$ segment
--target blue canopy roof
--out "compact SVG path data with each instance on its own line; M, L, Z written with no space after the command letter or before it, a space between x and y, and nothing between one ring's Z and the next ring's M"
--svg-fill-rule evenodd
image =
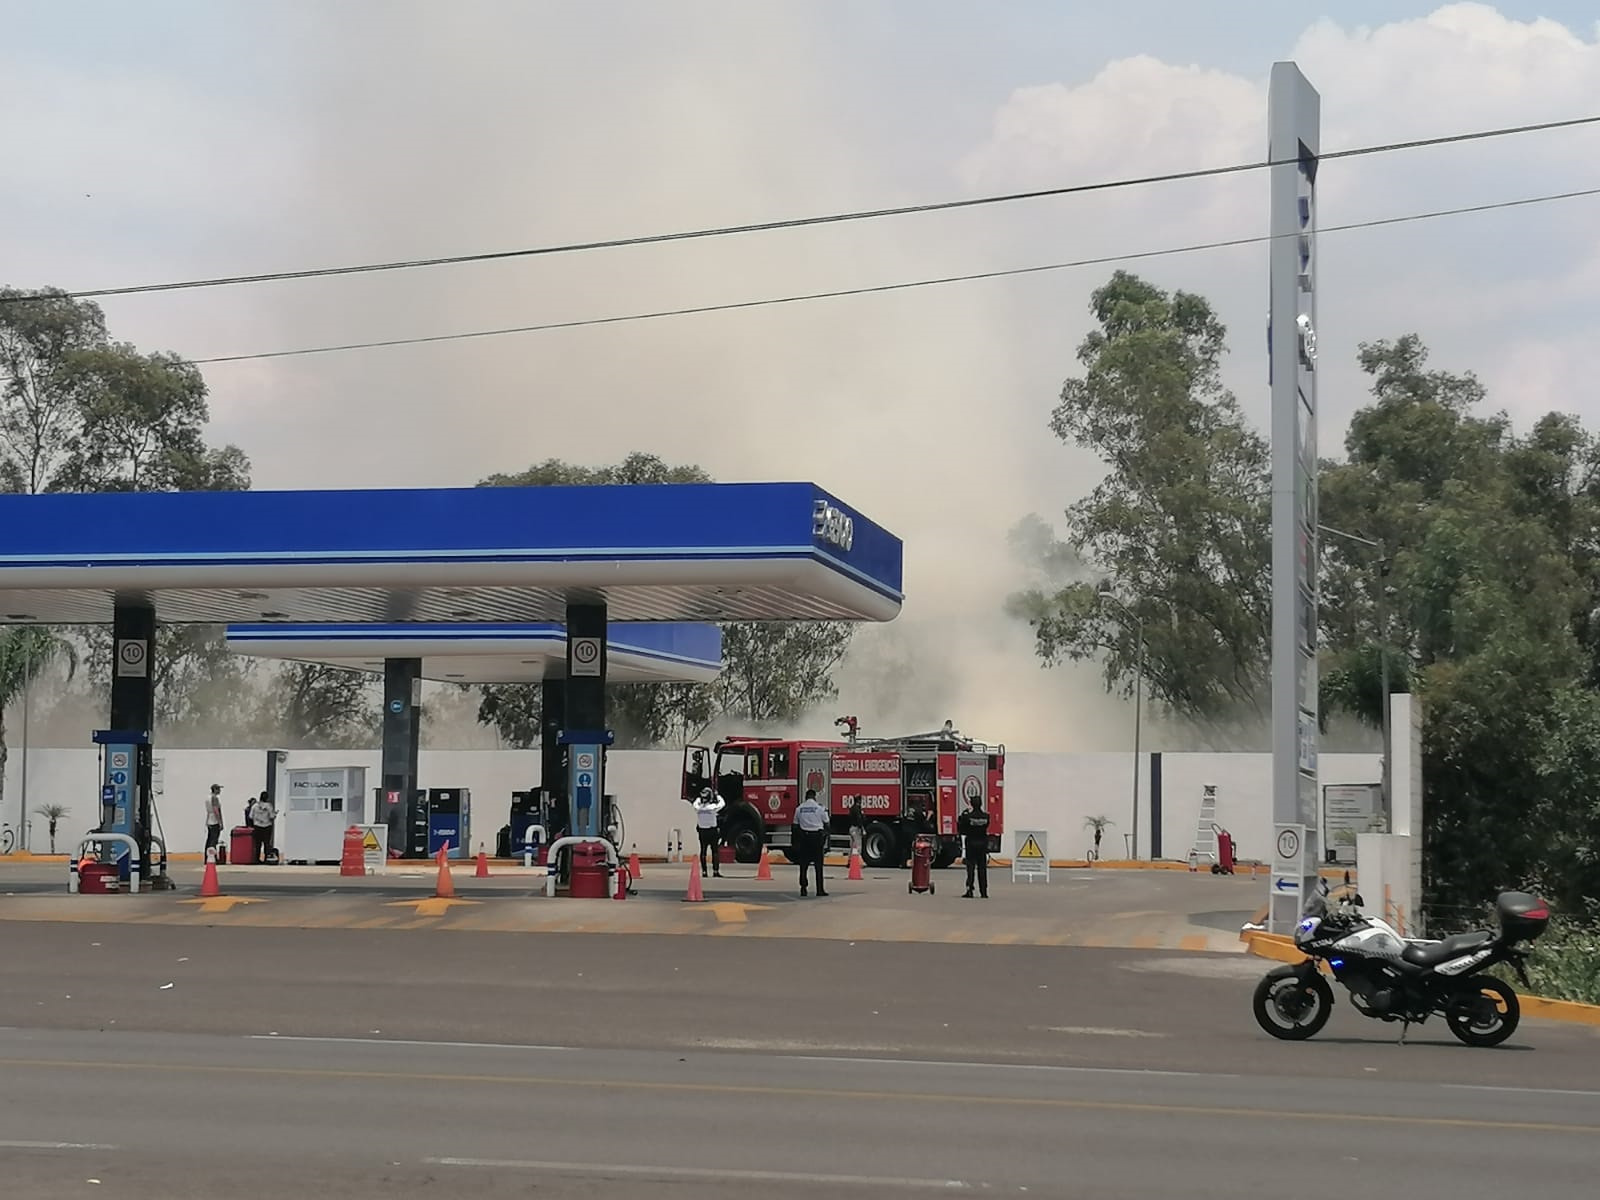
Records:
M770 483L260 492L0 495L0 622L110 622L115 597L151 602L164 623L517 623L563 621L568 600L603 596L613 621L892 620L902 604L901 540L812 483Z

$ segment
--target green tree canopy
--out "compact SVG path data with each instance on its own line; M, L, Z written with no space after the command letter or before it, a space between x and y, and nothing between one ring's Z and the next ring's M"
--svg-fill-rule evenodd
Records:
M52 288L30 291L0 287L0 490L26 493L131 491L244 490L250 486L250 463L237 446L210 446L204 434L210 417L206 384L196 366L170 353L143 354L129 344L111 341L100 307ZM164 733L181 735L186 722L202 720L214 727L218 706L227 707L244 688L250 664L225 650L220 628L161 626L153 653L157 712ZM87 627L56 632L77 642L88 664L88 677L98 687L109 680L111 639L108 629Z
M1322 710L1379 723L1384 663L1394 690L1414 689L1423 699L1428 899L1435 904L1478 904L1497 887L1534 882L1571 907L1600 897L1600 816L1593 799L1600 776L1600 697L1597 692L1600 449L1574 417L1551 413L1519 438L1504 414L1483 412L1487 396L1475 376L1429 369L1422 339L1412 334L1358 348L1373 399L1352 418L1342 459L1322 462L1318 519L1333 530L1320 538L1319 572ZM1132 685L1137 618L1144 618L1149 688L1158 703L1208 729L1265 717L1269 700L1270 534L1268 446L1217 379L1224 332L1203 300L1118 273L1091 300L1097 327L1079 347L1084 374L1065 383L1050 425L1059 437L1096 453L1107 466L1106 480L1067 512L1066 545L1081 554L1090 577L1117 583L1130 609L1105 602L1091 581L1014 596L1011 610L1031 620L1043 660L1103 658L1108 688Z
M817 704L837 696L832 676L849 646L854 626L837 622L800 622L792 623L729 623L722 626L725 671L717 684L612 684L607 693L608 712L618 748L643 748L691 740L720 716L754 724L789 723ZM712 482L710 475L697 465L671 465L651 453L633 452L618 464L590 467L549 458L520 473L489 475L478 486L532 486L692 483ZM479 712L480 721L493 727L506 744L525 748L538 742L543 721L538 685L506 684L485 686Z
M1268 446L1246 423L1236 401L1219 379L1226 332L1204 299L1184 292L1166 293L1120 270L1090 300L1098 328L1086 336L1077 354L1085 374L1065 382L1050 423L1057 437L1094 451L1109 468L1099 486L1067 511L1067 543L1094 576L1117 581L1128 607L1102 599L1094 579L1014 596L1011 608L1036 628L1039 655L1048 662L1103 658L1108 686L1131 686L1141 619L1146 646L1147 685L1154 701L1220 735L1229 736L1242 723L1259 723L1266 710L1266 655L1270 620Z

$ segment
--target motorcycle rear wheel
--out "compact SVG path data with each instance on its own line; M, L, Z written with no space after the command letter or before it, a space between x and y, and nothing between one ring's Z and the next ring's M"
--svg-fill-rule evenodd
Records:
M1447 1003L1445 1013L1446 1023L1452 1033L1467 1046L1488 1048L1500 1045L1514 1033L1520 1023L1520 1003L1517 993L1508 983L1495 977L1484 975L1465 980Z
M1319 972L1302 984L1296 968L1284 966L1268 972L1256 986L1252 1006L1256 1020L1264 1031L1281 1040L1306 1040L1320 1032L1330 1019L1334 1000L1332 989Z

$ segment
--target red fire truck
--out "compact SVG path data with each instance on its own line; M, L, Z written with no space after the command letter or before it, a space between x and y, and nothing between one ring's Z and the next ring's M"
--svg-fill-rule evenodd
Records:
M947 721L942 730L903 737L870 739L858 737L855 717L840 717L835 723L845 728L845 741L813 741L733 736L708 746L686 746L681 793L686 801L711 785L726 802L721 819L723 837L738 862L757 862L763 845L769 845L791 858L793 814L806 789L814 789L831 814L830 832L835 842L848 841L853 803L860 801L864 828L862 857L872 867L898 867L907 864L913 836L926 831L938 837L937 867L948 867L962 854L957 819L976 795L990 816L990 853L998 852L1004 827L1004 749L962 737Z

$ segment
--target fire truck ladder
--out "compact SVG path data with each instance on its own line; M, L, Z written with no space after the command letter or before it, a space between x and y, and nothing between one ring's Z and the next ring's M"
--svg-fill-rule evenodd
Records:
M1216 818L1216 785L1204 785L1196 838L1190 856L1192 860L1218 862L1218 850Z

